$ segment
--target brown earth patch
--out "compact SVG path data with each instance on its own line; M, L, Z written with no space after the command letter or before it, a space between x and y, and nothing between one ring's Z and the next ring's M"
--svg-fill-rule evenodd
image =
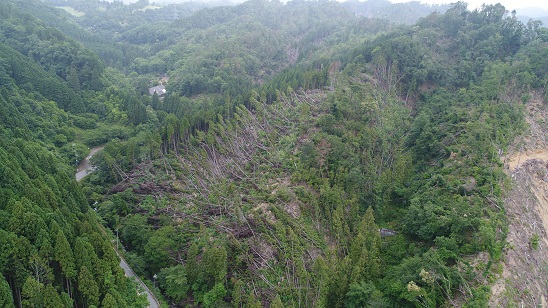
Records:
M548 117L548 107L539 95L533 95L533 99L526 107L526 120L529 126L528 132L515 140L510 148L510 154L501 158L505 165L505 172L511 177L512 187L505 199L505 207L509 223L507 241L503 256L502 268L499 278L492 287L492 295L490 300L489 307L548 307L548 190L548 125L544 122Z

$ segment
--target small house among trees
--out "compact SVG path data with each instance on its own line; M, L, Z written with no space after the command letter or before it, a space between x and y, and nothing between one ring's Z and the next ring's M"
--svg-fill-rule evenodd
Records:
M149 91L150 95L154 95L155 92L159 97L163 97L165 95L166 91L165 86L161 85L156 86L151 88L149 88Z

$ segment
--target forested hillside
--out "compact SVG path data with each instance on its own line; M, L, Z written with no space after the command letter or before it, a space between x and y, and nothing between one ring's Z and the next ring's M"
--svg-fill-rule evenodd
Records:
M125 277L108 235L99 218L89 206L85 196L74 178L74 165L84 157L87 148L82 143L82 132L98 126L96 115L84 114L88 107L87 99L103 89L102 74L104 67L97 56L55 28L51 28L11 4L0 3L2 19L0 38L0 214L0 266L1 278L0 306L5 307L144 307L147 299L138 295L136 285Z
M123 306L142 307L147 300L138 296L135 285L125 278L109 238L95 212L91 210L81 189L74 180L73 170L61 156L57 147L74 138L75 123L78 118L60 109L43 91L52 91L57 87L70 89L66 84L44 71L28 58L2 43L0 47L1 74L0 101L0 213L0 289L0 307L62 307L85 306L119 307Z
M521 23L501 5L489 5L470 12L462 1L445 8L420 5L397 6L382 1L341 3L328 1L250 1L234 6L210 6L194 3L158 5L143 0L127 6L119 1L15 1L0 4L0 226L0 307L145 307L146 300L123 274L111 241L116 237L128 262L165 303L172 307L487 307L491 296L491 284L501 276L507 250L508 219L504 199L511 185L500 158L529 127L524 115L528 103L547 104L548 31L538 22ZM73 171L92 146L105 146L92 159L95 171L78 184ZM151 94L148 88L163 84L168 93ZM509 295L505 303L518 305L520 298ZM548 296L531 289L528 293Z

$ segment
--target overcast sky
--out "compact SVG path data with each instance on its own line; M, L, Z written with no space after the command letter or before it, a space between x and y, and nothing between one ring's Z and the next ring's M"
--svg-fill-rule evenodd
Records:
M479 8L484 3L489 4L493 4L500 3L506 7L506 9L511 10L520 8L537 7L541 8L548 11L548 0L486 0L463 0L469 4L468 9L473 10L471 9ZM436 4L451 3L459 1L457 0L417 0L425 3ZM404 0L390 0L395 3L398 2L409 2Z

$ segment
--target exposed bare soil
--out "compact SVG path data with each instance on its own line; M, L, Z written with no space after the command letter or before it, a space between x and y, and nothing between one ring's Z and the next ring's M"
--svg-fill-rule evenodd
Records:
M504 254L502 272L497 282L493 285L490 307L548 307L548 178L548 125L544 122L548 117L548 106L542 102L541 97L537 96L527 106L526 114L529 130L525 135L515 140L508 156L501 158L505 164L505 170L512 180L512 186L505 200L505 208L508 216L509 226L506 248Z

